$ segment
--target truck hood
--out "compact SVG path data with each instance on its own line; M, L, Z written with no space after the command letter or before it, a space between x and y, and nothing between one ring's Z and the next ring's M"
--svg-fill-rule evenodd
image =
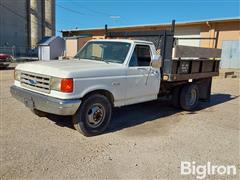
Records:
M21 64L17 65L16 70L18 70L35 73L40 74L42 74L55 77L66 78L78 78L91 77L112 76L116 76L123 75L124 71L124 66L121 64L112 63L108 63L100 61L86 60L54 60L50 61L42 61L26 63Z

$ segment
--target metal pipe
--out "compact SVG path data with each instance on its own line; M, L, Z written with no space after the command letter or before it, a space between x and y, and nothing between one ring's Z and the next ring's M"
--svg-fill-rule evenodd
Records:
M172 23L171 30L174 35L175 32L175 20L172 20Z

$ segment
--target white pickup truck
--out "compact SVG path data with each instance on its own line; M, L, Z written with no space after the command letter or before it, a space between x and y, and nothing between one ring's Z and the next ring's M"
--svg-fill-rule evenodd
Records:
M162 74L164 72L161 66L163 60L161 56L157 54L154 44L147 41L123 39L106 39L102 40L91 40L82 48L72 60L42 61L30 63L19 64L15 70L15 81L13 86L11 86L11 92L14 97L22 102L36 113L43 112L61 115L71 115L75 129L87 136L97 135L105 131L111 119L112 111L112 107L119 107L149 101L156 100L162 95L171 96L175 105L177 105L186 110L191 110L196 107L198 101L201 96L201 83L204 77L184 80L171 81L170 75Z

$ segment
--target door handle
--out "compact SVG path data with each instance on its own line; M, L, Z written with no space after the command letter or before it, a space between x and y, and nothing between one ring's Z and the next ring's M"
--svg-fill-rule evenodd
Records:
M137 70L142 70L147 71L147 68L137 68Z

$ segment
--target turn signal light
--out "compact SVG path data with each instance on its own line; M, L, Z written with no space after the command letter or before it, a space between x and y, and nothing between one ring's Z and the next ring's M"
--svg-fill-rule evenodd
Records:
M60 87L61 92L64 92L69 93L73 92L73 79L71 78L67 79L62 79L61 82L61 89Z
M14 78L16 81L20 81L21 77L21 71L15 69L14 72Z

